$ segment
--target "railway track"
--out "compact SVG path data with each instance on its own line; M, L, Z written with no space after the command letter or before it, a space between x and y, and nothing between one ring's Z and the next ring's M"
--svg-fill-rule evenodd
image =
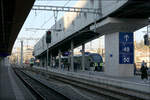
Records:
M15 68L14 70L16 74L23 82L29 89L33 94L36 98L38 100L69 100L69 99L56 91L48 87L37 80L36 80L29 76L27 74L20 70Z
M133 90L119 87L111 85L99 83L92 81L84 79L74 77L70 77L63 75L59 74L61 75L52 72L50 73L45 71L39 70L29 69L28 71L34 72L40 74L45 77L48 77L55 80L60 81L62 82L70 85L81 89L86 91L91 92L95 94L101 95L105 98L113 100L111 99L113 99L117 100L115 99L134 100L149 100L150 96L149 97L149 93L138 91Z

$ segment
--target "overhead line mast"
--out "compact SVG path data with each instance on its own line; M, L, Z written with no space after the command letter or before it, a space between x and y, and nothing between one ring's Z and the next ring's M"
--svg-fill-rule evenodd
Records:
M102 15L102 13L101 8L97 9L91 8L86 8L72 7L57 6L43 5L34 5L32 8L32 10L36 10L34 11L38 10L49 11L53 11L54 13L55 27L54 31L55 29L56 31L56 26L58 13L59 11L70 12L85 13L91 13L95 15L95 22L94 20L95 30L94 30L96 33L96 27L97 15Z
M94 30L96 33L96 27L97 15L102 15L102 13L101 8L97 9L91 8L86 8L72 7L57 6L43 5L34 5L32 8L32 10L36 10L34 11L38 10L51 11L55 12L54 13L55 27L56 30L56 24L58 13L59 11L70 12L85 13L90 13L95 14L95 22L94 20L95 30Z
M101 10L99 9L89 8L85 8L73 7L69 7L59 6L55 6L41 5L34 5L32 8L32 10L41 10L54 11L59 11L70 12L74 12L87 13L101 14Z
M51 11L55 12L54 13L55 27L56 29L56 24L58 13L59 11L70 12L85 13L90 13L95 14L95 22L94 20L95 30L94 30L96 33L96 27L97 15L102 15L102 13L101 8L97 9L91 8L86 8L72 7L57 6L43 5L34 5L32 8L32 10L36 10L34 11L38 10Z
M85 13L91 13L95 15L95 22L94 20L95 30L94 30L96 33L96 27L97 15L101 15L102 17L102 13L101 8L97 9L91 8L86 8L72 7L57 6L43 5L34 5L32 8L32 10L36 10L34 11L38 10L51 11L55 12L54 13L55 27L55 31L56 33L56 28L58 13L59 11L70 12ZM49 53L48 48L48 42L47 45L47 67L48 65L48 54L49 56L48 51Z

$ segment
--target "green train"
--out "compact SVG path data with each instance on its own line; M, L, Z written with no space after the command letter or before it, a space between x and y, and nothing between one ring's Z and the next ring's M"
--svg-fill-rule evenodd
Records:
M90 70L99 71L103 71L103 60L101 55L97 53L85 53L85 63L84 67L85 65L85 70ZM74 56L74 61L77 65L77 67L80 66L79 69L81 69L82 61L82 55L78 55Z
M84 67L85 65L85 70L90 70L99 71L103 71L104 67L103 69L103 60L101 55L97 53L92 53L86 52L85 55L85 63ZM74 66L75 70L82 70L82 55L75 55L74 58ZM65 67L69 67L70 65L69 61L70 62L71 61L69 57L68 59L68 56L65 56L61 58L61 60L63 63ZM58 59L56 59L56 66L58 66Z
M33 58L31 58L29 62L31 68L34 64L35 60L34 58Z

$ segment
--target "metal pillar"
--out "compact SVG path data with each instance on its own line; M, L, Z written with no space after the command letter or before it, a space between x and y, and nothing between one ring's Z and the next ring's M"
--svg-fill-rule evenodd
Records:
M51 69L53 65L52 62L53 62L52 59L52 53L50 53L50 65Z
M40 56L39 61L40 59L40 63L39 67L42 67L42 60Z
M44 60L43 59L45 58L41 57L41 64L42 66L40 67L44 67Z
M48 66L49 54L48 43L47 44L47 67L46 67L48 70Z
M23 62L23 41L21 41L21 58L20 63L22 66Z
M59 57L59 69L61 69L61 50L59 50L59 55L58 53Z
M70 71L71 62L70 59L70 50L67 51L69 52L68 59L68 71Z
M53 57L53 64L55 68L56 66L56 57L57 56ZM58 67L58 66L57 65L57 67Z
M147 25L147 32L148 38L148 42L150 42L150 37L149 30L149 25ZM149 43L148 47L149 51L148 56L149 54L149 60L148 65L150 68L150 43Z
M85 44L82 44L82 71L86 70L85 69Z
M71 43L71 71L74 71L74 58L73 60L74 53L74 49L73 51L74 47L74 44L72 40Z
M43 62L43 57L41 57L40 61L41 59L41 67L44 67Z
M18 61L19 63L18 58L18 52L17 54L17 60L16 64L18 65Z

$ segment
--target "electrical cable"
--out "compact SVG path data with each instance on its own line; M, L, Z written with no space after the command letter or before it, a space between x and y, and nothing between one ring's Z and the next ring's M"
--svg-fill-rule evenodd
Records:
M50 18L41 25L41 28L50 21L53 17L52 15ZM64 5L63 7L64 7L72 0L68 0Z

